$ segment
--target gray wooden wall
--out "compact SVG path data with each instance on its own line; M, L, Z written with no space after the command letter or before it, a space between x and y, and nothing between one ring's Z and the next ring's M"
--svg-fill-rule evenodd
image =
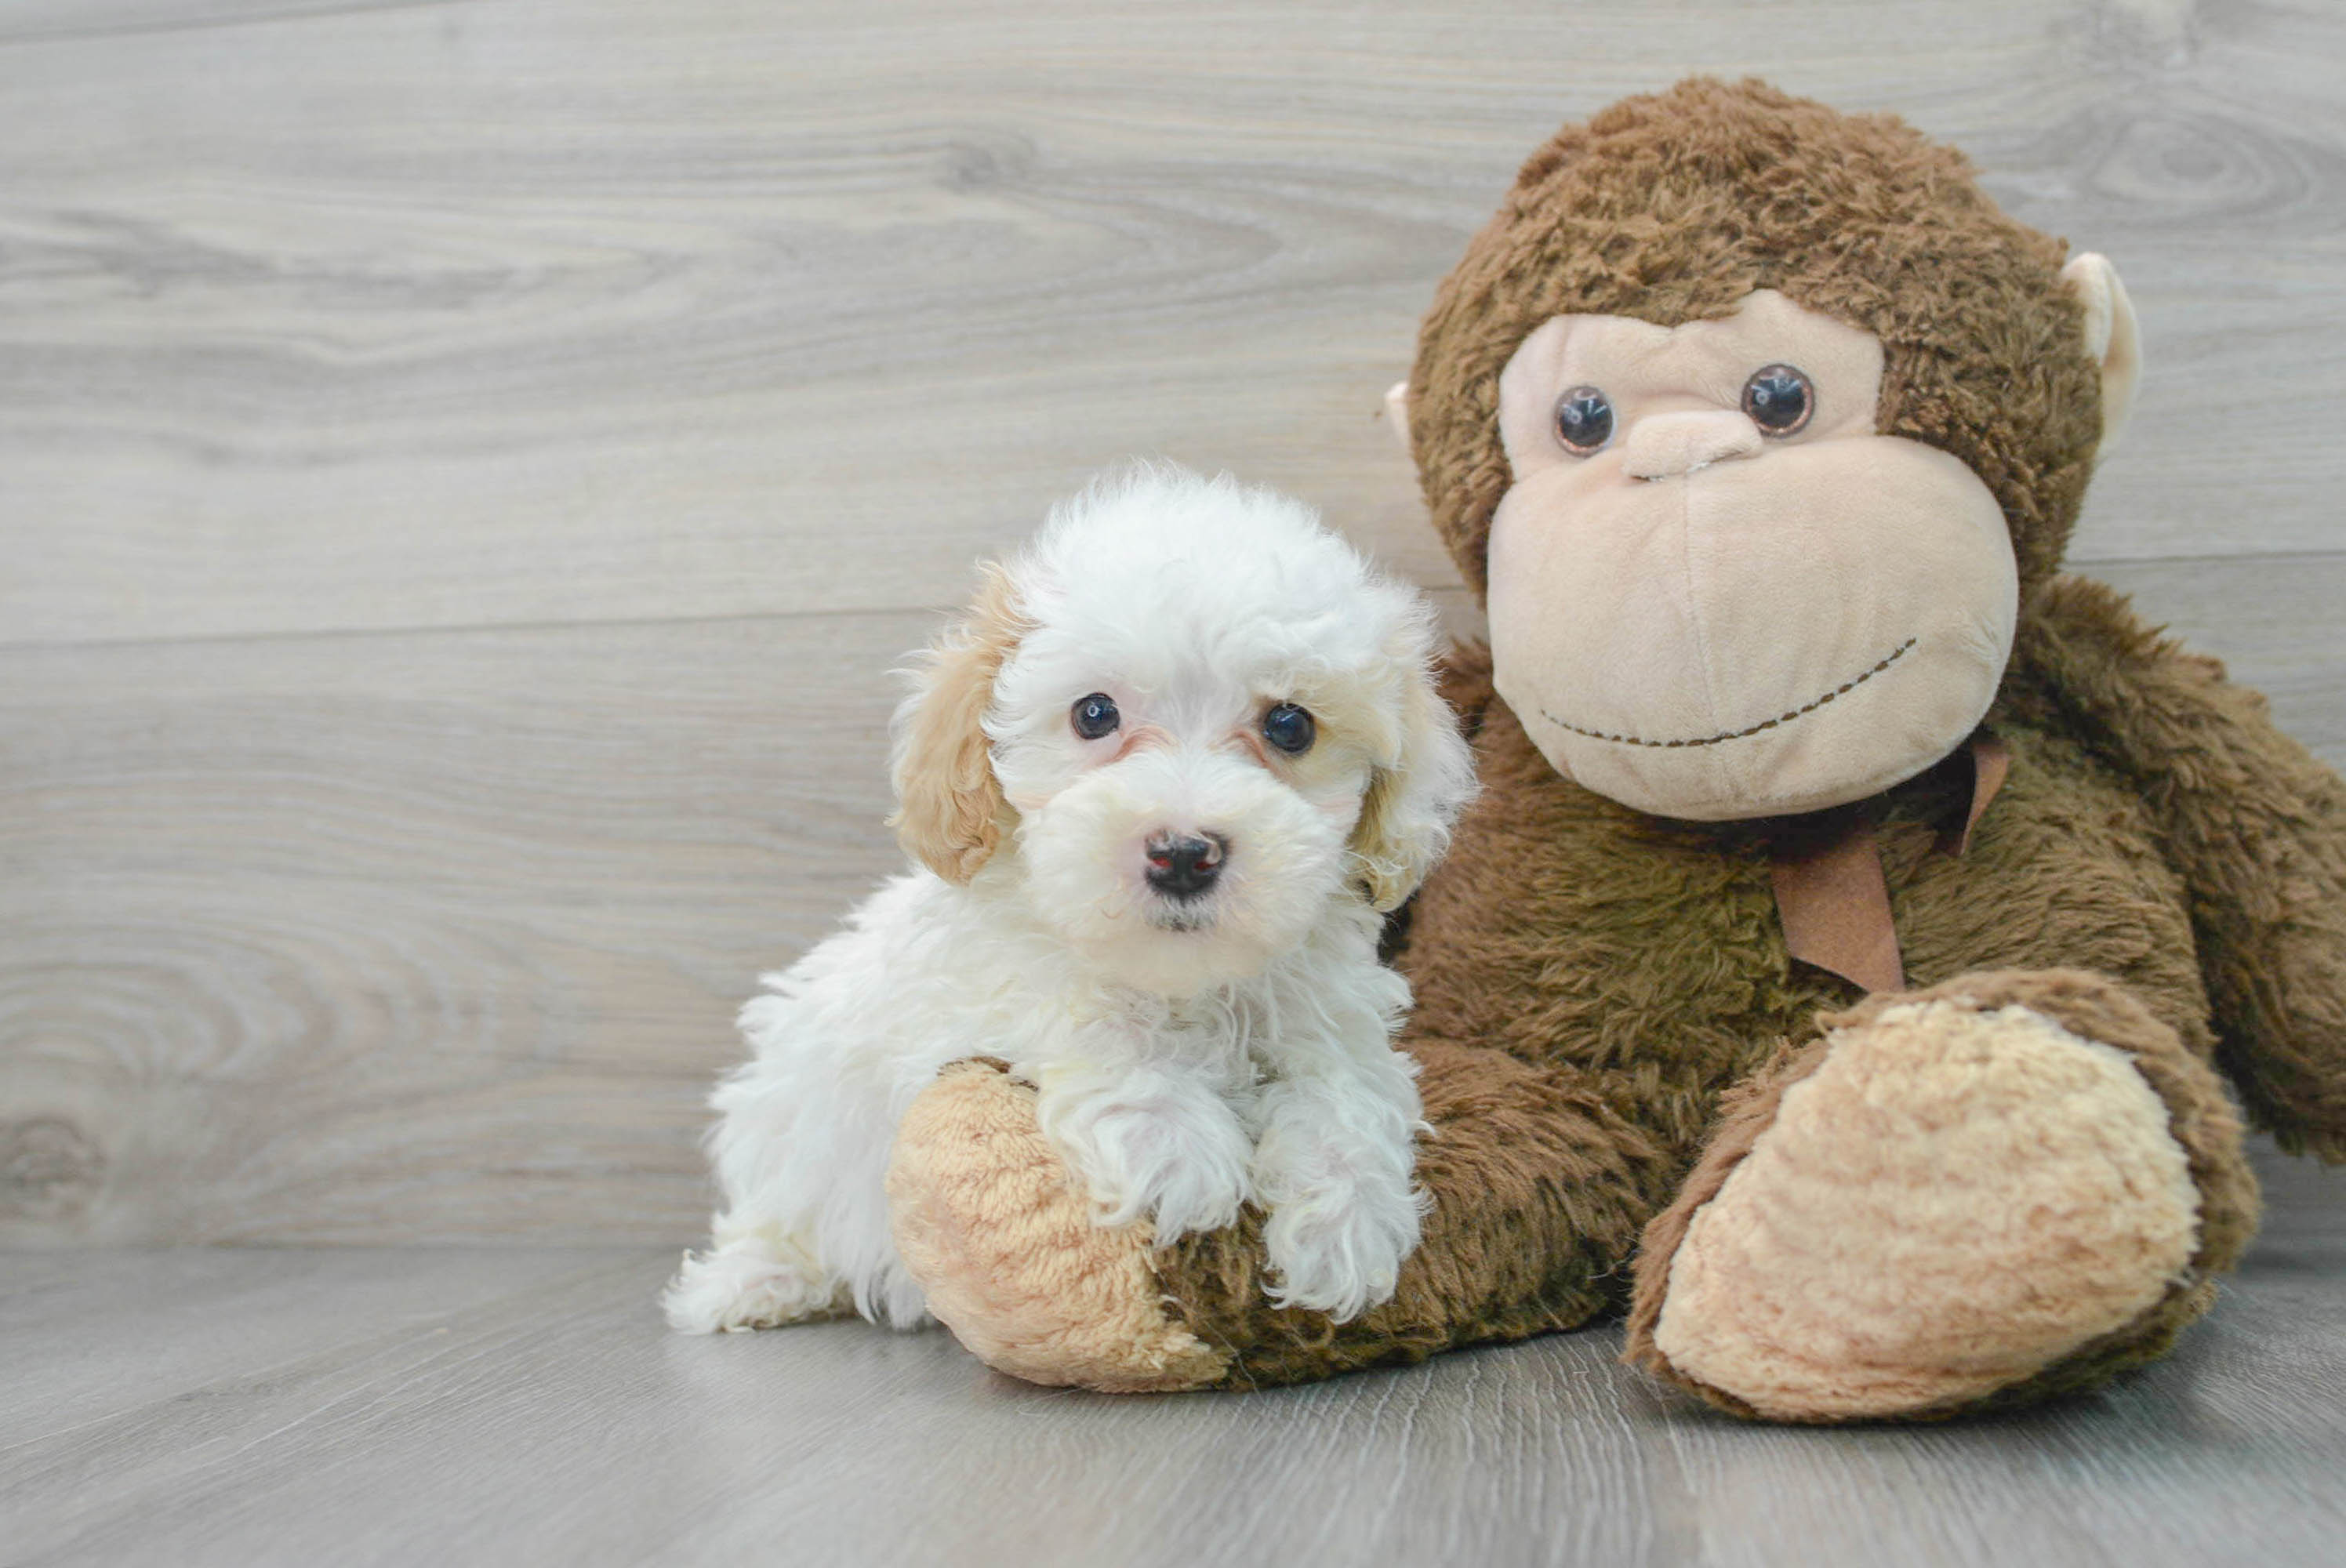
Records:
M1295 489L1467 614L1377 411L1433 286L1528 150L1561 120L1692 71L1760 74L1850 107L1891 108L1968 148L2016 215L2116 259L2142 312L2152 373L2129 439L2101 476L2076 555L2273 693L2281 717L2333 762L2346 754L2346 5L1963 0L1476 5L714 0L0 0L0 1241L688 1240L703 1218L698 1103L755 974L813 941L896 856L880 823L887 667L962 594L971 560L1020 537L1051 499L1127 453L1160 453Z

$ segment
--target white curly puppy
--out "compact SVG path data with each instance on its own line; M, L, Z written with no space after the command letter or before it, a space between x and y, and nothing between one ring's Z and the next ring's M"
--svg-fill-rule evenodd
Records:
M1405 982L1376 961L1381 913L1403 901L1438 856L1473 785L1470 758L1430 677L1434 623L1417 595L1376 575L1301 504L1223 478L1142 467L1059 507L1026 552L985 572L975 606L932 651L895 722L896 825L918 868L888 882L740 1015L754 1058L717 1088L711 1151L723 1197L709 1251L688 1257L664 1299L670 1323L686 1331L762 1328L849 1309L905 1328L928 1321L923 1294L896 1256L883 1184L892 1135L908 1104L946 1063L986 1054L1037 1084L1040 1126L1096 1200L1102 1225L1152 1219L1158 1242L1230 1223L1248 1202L1263 1207L1277 1301L1348 1318L1389 1297L1420 1232L1412 1144L1421 1118L1413 1063L1389 1043L1409 999Z

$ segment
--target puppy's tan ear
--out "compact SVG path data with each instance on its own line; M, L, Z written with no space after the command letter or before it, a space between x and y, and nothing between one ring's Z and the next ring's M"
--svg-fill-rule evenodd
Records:
M1422 647L1412 649L1397 743L1374 769L1350 844L1372 906L1381 911L1394 909L1409 898L1447 848L1452 824L1476 790L1472 757L1454 714L1439 695Z
M937 639L916 671L917 687L895 715L892 777L898 805L890 820L905 850L944 880L967 883L995 850L1010 812L994 772L983 722L993 698L994 679L1025 629L1013 582L1000 565L984 566L977 597L967 616Z

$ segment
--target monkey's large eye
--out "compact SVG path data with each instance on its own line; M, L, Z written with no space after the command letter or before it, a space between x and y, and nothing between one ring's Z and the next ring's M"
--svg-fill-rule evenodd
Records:
M1309 749L1316 738L1316 722L1309 711L1292 703L1281 703L1271 708L1265 713L1260 727L1263 737L1274 748L1291 756L1298 756Z
M1120 715L1116 704L1107 694L1095 692L1078 699L1072 707L1070 716L1072 728L1078 736L1086 739L1099 738L1116 730L1120 725Z
M1576 455L1589 455L1604 446L1613 433L1615 419L1613 406L1602 390L1593 385L1581 385L1566 392L1557 402L1555 418L1556 433L1562 446Z
M1804 428L1812 415L1815 401L1812 384L1804 373L1790 364L1777 363L1761 368L1749 379L1742 392L1742 410L1765 436L1788 437Z

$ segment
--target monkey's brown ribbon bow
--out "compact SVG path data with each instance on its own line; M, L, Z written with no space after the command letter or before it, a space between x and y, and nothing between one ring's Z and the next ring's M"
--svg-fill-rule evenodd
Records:
M1791 831L1771 839L1770 846L1775 898L1790 957L1845 978L1870 993L1902 990L1907 983L1887 885L1872 826L1861 803L1798 819ZM2010 752L2004 741L1984 735L1969 747L1974 777L1969 809L1960 823L1949 822L1935 848L1958 857L1967 850L1973 831L2009 774Z

